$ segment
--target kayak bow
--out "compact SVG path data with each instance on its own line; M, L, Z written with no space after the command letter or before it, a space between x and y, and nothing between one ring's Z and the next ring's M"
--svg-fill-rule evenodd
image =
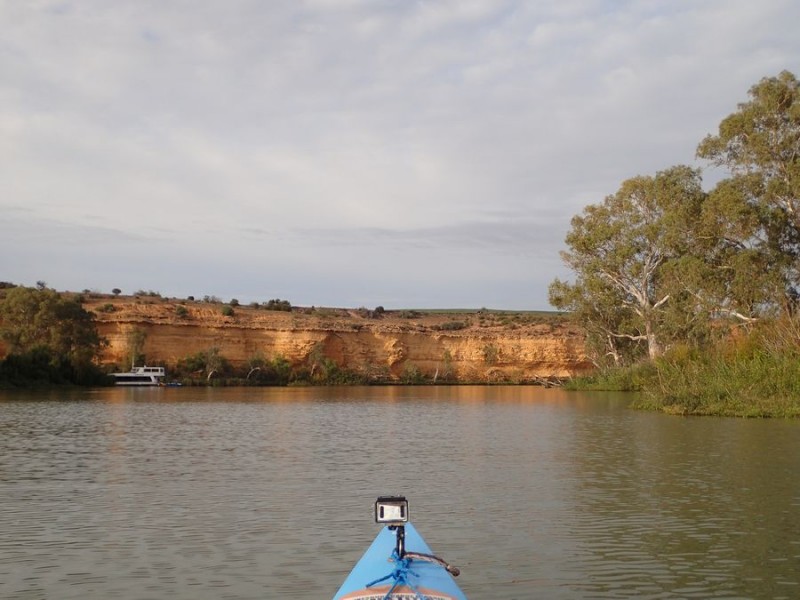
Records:
M376 521L388 523L378 534L371 545L354 567L332 600L468 600L450 575L458 575L459 570L434 555L424 540L413 526L407 520L407 503L405 503L404 519L400 521L378 519L378 504L376 504ZM388 498L379 498L379 503Z

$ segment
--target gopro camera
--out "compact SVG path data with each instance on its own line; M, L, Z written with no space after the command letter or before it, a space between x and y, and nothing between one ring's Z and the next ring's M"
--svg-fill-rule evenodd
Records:
M375 521L378 523L398 526L408 522L409 518L408 503L407 498L400 496L384 496L378 498L375 504Z

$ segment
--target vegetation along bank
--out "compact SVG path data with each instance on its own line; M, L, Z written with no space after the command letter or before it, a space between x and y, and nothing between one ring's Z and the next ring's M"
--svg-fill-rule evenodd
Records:
M575 274L573 282L555 280L549 288L551 304L567 312L587 333L587 352L599 369L599 374L573 384L577 386L644 390L643 406L681 414L716 414L750 416L800 416L800 221L800 85L793 74L785 71L774 77L764 78L749 90L749 98L719 124L718 133L706 136L697 146L697 155L726 175L709 192L703 190L700 170L684 165L671 166L650 176L637 176L623 182L618 191L573 218L562 258Z

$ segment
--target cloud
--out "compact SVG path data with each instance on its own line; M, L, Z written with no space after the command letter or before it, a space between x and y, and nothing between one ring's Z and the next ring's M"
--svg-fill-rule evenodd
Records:
M103 230L131 240L108 252L129 265L143 255L136 236L160 241L144 254L151 268L131 277L144 289L158 286L138 279L148 277L183 290L196 288L213 271L220 288L207 293L244 296L256 268L278 288L316 304L367 303L371 293L389 307L391 296L418 287L412 298L421 304L485 305L489 288L499 306L546 308L546 282L565 273L557 257L572 215L616 190L625 178L693 161L695 145L731 111L756 81L797 64L800 47L795 30L800 7L790 0L651 3L646 1L572 0L551 4L500 0L396 2L313 0L264 3L246 0L218 3L86 0L79 3L24 2L3 4L0 97L0 209L25 208L27 218L16 221L15 277L30 283L50 270L48 255L24 240L73 228L76 252L61 258L54 285L93 287L88 280L114 268L95 253Z

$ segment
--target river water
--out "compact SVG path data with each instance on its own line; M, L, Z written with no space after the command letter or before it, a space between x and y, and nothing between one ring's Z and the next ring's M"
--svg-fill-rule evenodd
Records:
M372 521L373 502L379 494L404 494L410 499L412 520L435 552L462 569L459 584L470 599L593 598L800 598L800 422L673 417L629 410L627 395L575 393L529 387L373 387L365 388L229 389L114 389L30 393L0 392L0 593L3 599L329 599L379 529Z

